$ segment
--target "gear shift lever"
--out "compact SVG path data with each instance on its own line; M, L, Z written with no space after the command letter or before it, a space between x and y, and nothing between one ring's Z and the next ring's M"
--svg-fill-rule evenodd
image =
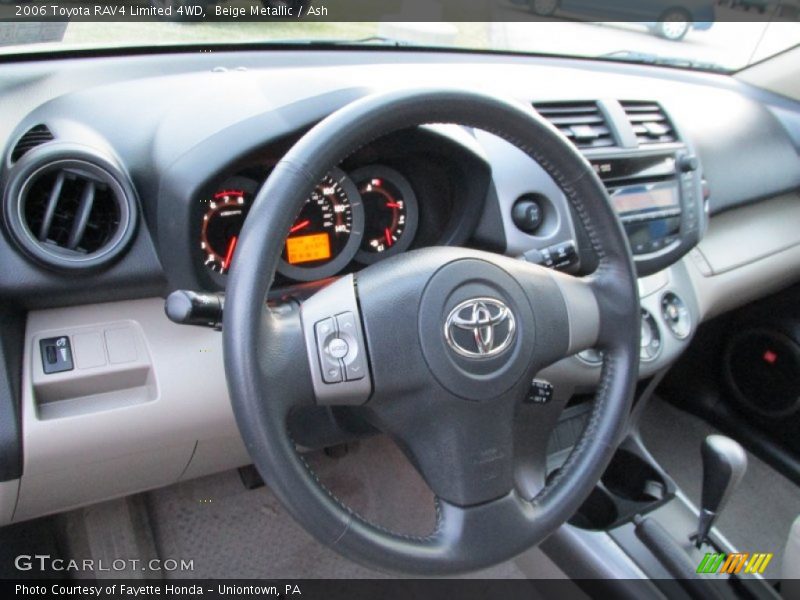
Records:
M701 452L703 464L703 480L701 506L697 533L692 536L697 548L707 541L708 535L717 517L740 482L746 470L747 464L747 456L741 445L726 436L718 435L709 435L704 441L701 447Z

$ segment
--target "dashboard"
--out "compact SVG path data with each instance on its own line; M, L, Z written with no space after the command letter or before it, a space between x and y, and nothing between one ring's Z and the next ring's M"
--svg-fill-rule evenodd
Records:
M575 144L605 185L628 237L638 270L642 315L641 380L659 376L683 353L701 322L800 279L800 105L725 76L643 66L568 59L378 50L321 52L299 50L186 53L167 60L157 55L104 56L0 63L0 131L3 220L0 230L0 355L0 525L168 484L249 463L228 402L219 331L173 324L164 315L164 297L177 289L221 296L231 269L251 267L237 263L236 244L251 205L276 164L305 131L341 107L372 92L405 86L483 89L490 80L496 93L532 107ZM529 156L493 134L451 125L436 124L386 134L342 160L315 186L299 215L288 215L283 257L274 284L274 300L301 300L332 280L397 254L431 246L462 246L496 252L581 276L597 266L587 235L558 185ZM591 392L600 377L600 353L593 351L558 362L542 373L562 399ZM72 365L59 371L47 364L50 347L69 339Z
M511 254L525 260L576 273L589 272L593 263L567 201L549 176L513 146L491 134L464 127L438 127L393 133L377 140L331 170L315 188L288 229L275 288L315 282L351 272L407 250L434 245L470 245ZM677 261L701 240L707 218L709 194L694 147L658 101L621 101L605 99L533 103L535 108L583 152L608 189L611 202L625 228L640 275L650 275ZM189 200L195 268L202 262L198 277L206 289L223 289L236 255L236 243L252 202L285 148L297 139L290 137L248 158L247 166L231 174L221 174ZM497 207L486 196L492 186L496 193ZM492 222L492 210L500 216Z

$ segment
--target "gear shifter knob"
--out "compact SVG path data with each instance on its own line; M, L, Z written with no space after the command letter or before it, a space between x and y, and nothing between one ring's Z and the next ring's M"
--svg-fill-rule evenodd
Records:
M720 435L709 435L704 441L701 447L701 452L703 464L703 478L701 508L697 533L693 536L698 548L705 541L718 515L727 503L732 493L740 482L746 470L747 464L747 456L740 444L730 438Z

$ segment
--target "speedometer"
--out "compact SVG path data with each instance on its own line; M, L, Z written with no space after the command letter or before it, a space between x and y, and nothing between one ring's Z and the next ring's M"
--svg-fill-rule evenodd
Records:
M352 181L339 169L333 169L316 187L303 206L288 233L278 271L286 276L298 280L308 281L332 276L346 266L354 257L362 240L364 223L364 213L360 195Z

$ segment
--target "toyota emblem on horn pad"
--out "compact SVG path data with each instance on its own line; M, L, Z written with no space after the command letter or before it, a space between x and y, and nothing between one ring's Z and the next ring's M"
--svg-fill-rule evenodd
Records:
M445 325L445 337L449 346L457 353L462 356L475 359L484 359L498 355L510 346L514 339L516 328L514 315L506 304L496 299L483 297L470 299L459 304L449 313Z

